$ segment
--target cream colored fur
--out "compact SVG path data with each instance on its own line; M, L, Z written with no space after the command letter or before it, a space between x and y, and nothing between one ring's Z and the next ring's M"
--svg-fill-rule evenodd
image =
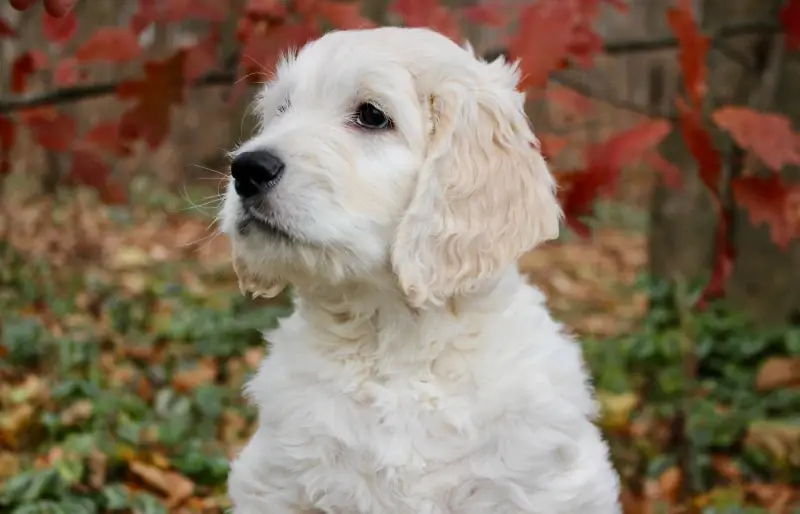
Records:
M542 293L527 284L516 268L515 259L538 243L557 236L560 214L553 182L523 111L524 96L515 90L518 70L500 60L487 64L440 35L424 29L380 29L329 33L284 61L257 101L262 126L237 152L268 148L286 161L286 176L263 198L264 217L292 237L280 237L238 227L246 208L230 186L222 213L223 229L232 238L235 264L243 288L273 296L287 284L294 286L296 310L267 336L271 351L246 391L259 410L259 427L232 466L228 485L236 514L517 514L618 514L618 479L608 460L607 447L592 421L597 411L578 347L549 316ZM365 100L378 103L393 120L393 129L381 132L364 131L347 122L354 109Z

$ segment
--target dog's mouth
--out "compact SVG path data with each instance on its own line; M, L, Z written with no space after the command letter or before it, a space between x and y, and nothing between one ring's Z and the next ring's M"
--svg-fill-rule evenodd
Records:
M296 238L282 226L274 220L262 213L252 205L243 205L243 213L238 222L238 230L240 234L244 235L248 233L252 230L256 230L265 235L293 242Z

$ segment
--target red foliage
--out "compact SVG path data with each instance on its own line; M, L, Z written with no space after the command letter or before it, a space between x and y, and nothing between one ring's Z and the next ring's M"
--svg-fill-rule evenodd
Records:
M690 0L679 0L678 7L672 8L668 11L668 21L679 41L680 46L679 57L684 79L684 85L691 101L694 106L699 106L705 94L707 69L706 60L710 44L710 38L701 34L695 19Z
M786 34L785 38L787 49L792 50L800 50L800 0L788 0L781 10L779 16L784 28Z
M117 89L117 94L120 99L132 99L136 101L133 107L124 113L121 120L120 131L123 140L131 140L144 139L152 149L158 147L168 132L171 107L182 102L184 97L184 75L185 51L180 51L173 56L163 61L152 61L145 65L145 79L124 81Z
M558 105L562 108L573 114L586 116L593 108L593 104L591 99L572 89L560 86L548 88L545 94L545 99Z
M67 152L73 149L77 133L77 125L74 119L66 114L53 108L39 108L23 112L23 121L28 127L37 143L44 148L58 152Z
M569 53L570 45L573 41L572 30L574 26L575 14L573 3L559 0L543 0L525 7L520 16L520 25L525 28L512 37L509 43L509 52L512 57L520 60L522 79L519 87L522 89L543 87L547 82L550 73L564 61Z
M12 37L16 37L16 31L9 25L7 21L0 17L0 38Z
M748 211L753 224L765 223L768 225L772 239L781 249L786 249L791 240L800 236L800 185L788 186L777 174L772 174L765 178L753 176L740 177L734 180L731 185L736 202Z
M714 122L721 128L729 132L739 146L751 150L771 169L776 172L786 165L800 165L800 135L793 130L790 119L782 115L758 112L748 108L741 107L727 106L716 111L713 115Z
M77 29L77 19L74 12L70 12L60 17L55 17L45 13L42 19L42 32L49 41L59 46L63 45L73 37Z
M613 136L602 143L588 148L585 153L586 167L581 170L558 174L562 203L568 225L580 235L587 237L590 233L589 227L578 218L592 213L597 197L609 196L615 190L622 169L644 158L670 132L670 124L663 120L643 122L633 128Z
M14 123L6 117L0 115L0 175L4 175L10 171L10 151L14 144L16 137L16 129Z
M457 41L461 38L461 33L456 19L452 12L448 9L440 4L438 0L396 0L392 7L392 12L399 15L402 19L405 25L409 27L429 27Z
M81 62L106 61L121 63L136 59L142 53L136 34L125 28L111 27L101 27L87 41L83 43L75 53L75 57Z

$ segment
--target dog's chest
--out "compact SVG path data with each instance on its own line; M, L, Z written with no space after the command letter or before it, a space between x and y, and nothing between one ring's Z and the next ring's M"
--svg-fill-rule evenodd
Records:
M435 375L414 377L404 376L402 380L381 379L369 373L351 381L326 381L315 377L290 374L275 369L275 374L270 375L271 363L266 363L261 372L259 390L277 392L260 402L262 428L276 454L274 461L297 487L301 502L328 512L423 512L434 507L423 505L428 501L442 502L458 488L459 477L468 474L468 458L482 443L478 429L480 409L475 409L473 393L468 386L457 387Z

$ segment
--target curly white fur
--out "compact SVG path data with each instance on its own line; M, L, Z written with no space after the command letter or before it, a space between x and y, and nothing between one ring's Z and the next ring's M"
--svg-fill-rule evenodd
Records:
M265 196L272 221L292 237L284 238L238 227L244 207L230 186L222 213L223 230L231 236L237 272L247 287L275 292L290 282L296 291L296 311L267 336L273 348L246 390L259 409L259 427L232 466L228 487L236 514L516 514L619 513L617 476L609 462L607 446L592 421L597 411L578 347L549 315L542 294L521 277L514 262L524 251L557 235L560 215L552 179L525 117L516 68L500 60L487 64L442 36L424 29L383 28L329 33L284 61L257 102L262 121L258 134L236 151L268 148L286 161L286 176ZM347 121L360 102L375 102L394 120L392 129L381 132L360 131Z

